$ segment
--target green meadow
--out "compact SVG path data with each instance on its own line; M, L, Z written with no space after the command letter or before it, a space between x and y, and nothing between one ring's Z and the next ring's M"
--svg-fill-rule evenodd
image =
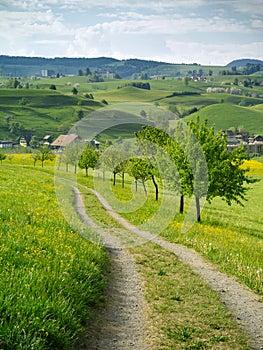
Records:
M246 107L238 105L224 103L222 104L216 104L208 106L203 108L197 112L185 118L186 121L197 118L195 116L199 116L201 121L208 119L208 125L215 125L215 131L226 130L232 128L240 128L250 132L250 134L263 134L263 104L258 105L250 107Z
M0 336L2 349L70 349L84 329L88 329L97 306L103 302L103 292L106 281L103 276L107 262L107 257L103 248L88 241L91 233L81 222L71 206L74 200L72 193L65 192L65 200L69 205L68 209L75 228L71 227L66 221L56 199L53 174L55 162L47 162L42 170L39 166L34 167L29 155L15 155L4 160L0 170L1 195L0 244L1 276L0 285L1 311ZM248 349L246 335L242 334L235 323L221 305L218 298L201 279L194 274L173 255L150 243L146 243L131 249L144 281L144 291L148 306L147 317L151 320L147 325L153 349L165 348L170 349L198 349ZM194 248L224 271L234 276L242 283L248 286L258 294L260 299L263 294L263 267L262 263L263 243L262 220L263 164L257 161L249 161L251 175L261 180L252 185L248 195L248 200L243 207L235 206L230 207L220 200L214 200L211 205L206 204L202 212L202 223L193 225L187 233L181 230L184 220L184 215L178 214L176 207L174 218L161 234L167 240ZM88 188L93 187L93 176L86 177L79 169L77 178L89 215L104 227L121 227L106 212ZM153 217L160 206L162 195L159 203L155 202L153 188L149 184L147 199L140 185L137 194L144 204L136 210L129 213L120 213L129 221L138 225ZM110 189L117 199L124 203L132 198L132 179L127 178L123 189L119 178L116 185ZM58 175L69 179L72 178L73 168L66 174L62 165ZM62 187L60 192L64 193L63 182L55 184ZM192 297L192 287L195 291L195 302ZM105 185L101 178L101 187ZM175 323L174 314L178 315Z
M201 119L207 118L210 124L216 124L216 130L232 127L241 127L249 132L258 134L262 133L262 124L263 113L261 105L263 104L262 91L262 86L253 86L253 88L241 87L242 95L234 95L223 93L207 93L207 87L220 87L229 88L236 78L241 82L250 77L244 76L224 76L214 74L208 82L193 81L189 80L187 85L182 78L171 78L147 80L152 88L148 90L126 85L139 81L133 80L106 80L102 82L90 82L86 76L75 76L55 78L41 78L37 80L31 80L27 78L20 78L21 83L28 84L29 88L13 89L0 88L0 139L16 139L24 133L36 136L40 139L49 133L55 137L62 133L67 133L74 124L79 120L78 114L81 110L85 116L105 106L105 102L111 105L130 102L136 103L147 103L161 107L174 113L176 117L190 119L199 115ZM19 123L21 129L14 133L9 130L12 123ZM0 83L7 83L8 77L0 77ZM252 92L262 97L249 97ZM86 98L87 93L93 95L94 99ZM75 96L72 92L74 87L78 90ZM55 85L56 90L51 90L50 85ZM255 78L260 79L260 74ZM116 138L116 132L112 138Z
M0 339L0 348L8 350L15 349L68 349L73 344L91 316L91 309L102 301L102 292L105 285L103 274L107 258L103 249L96 245L92 244L82 237L89 233L87 228L83 229L83 236L72 229L65 219L58 205L54 189L53 177L21 165L11 165L1 166L0 175L1 193L0 216L0 298L1 302ZM79 220L76 214L75 221Z

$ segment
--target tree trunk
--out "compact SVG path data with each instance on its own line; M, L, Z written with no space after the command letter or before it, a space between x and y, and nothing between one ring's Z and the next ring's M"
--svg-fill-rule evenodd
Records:
M180 198L180 213L184 213L184 195L181 195Z
M66 163L66 171L67 173L69 169L68 168L68 163Z
M75 164L74 166L74 174L76 174L77 170L77 166Z
M137 193L138 189L138 180L135 180L135 190Z
M201 218L200 207L200 199L199 197L195 197L196 205L196 216L197 222L201 222Z
M88 167L85 168L86 172L86 176L88 176Z
M152 175L152 180L155 187L155 198L157 202L158 200L158 196L159 192L158 189L158 185L156 181L155 180L154 175Z
M124 180L125 174L126 173L122 172L122 188L124 188Z
M145 181L142 180L142 183L145 195L147 196L147 192L145 184Z
M116 174L117 173L113 172L113 186L117 185L116 184Z

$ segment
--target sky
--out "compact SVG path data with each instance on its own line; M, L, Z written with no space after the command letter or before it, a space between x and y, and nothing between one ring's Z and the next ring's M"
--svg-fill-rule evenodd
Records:
M172 63L197 63L203 65L219 65L223 66L236 59L245 58L263 59L263 0L134 0L0 0L0 55L51 57L111 57L119 59L139 58Z

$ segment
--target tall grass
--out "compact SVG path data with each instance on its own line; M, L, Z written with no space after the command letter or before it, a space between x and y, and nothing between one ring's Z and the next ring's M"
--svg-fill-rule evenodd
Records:
M0 325L0 348L8 350L14 349L69 349L82 330L85 323L91 317L91 307L99 303L104 285L103 271L106 261L105 252L98 246L90 243L78 235L65 220L58 207L54 191L53 178L37 171L23 167L8 165L1 167L0 178L1 193L0 214L0 310L1 314Z
M260 181L252 185L247 194L248 200L244 203L244 207L236 205L229 206L219 198L214 199L212 204L206 204L202 212L202 221L200 224L196 223L186 232L181 229L186 216L178 214L179 204L178 198L178 208L174 208L175 217L168 227L165 227L165 218L158 218L158 225L164 224L161 235L172 242L181 243L194 248L207 258L217 264L221 270L236 276L239 281L247 285L258 294L263 294L263 218L262 214L263 200L263 164L256 161L251 161L247 163L250 167L251 175L256 176ZM126 213L124 212L120 214L136 225L142 225L155 215L160 205L154 199L154 193L150 192L147 199L141 207L136 210ZM117 197L124 201L130 199L131 193L130 188L127 187L122 190L119 184L113 191ZM144 195L141 188L141 196L145 196ZM118 195L119 192L123 193Z

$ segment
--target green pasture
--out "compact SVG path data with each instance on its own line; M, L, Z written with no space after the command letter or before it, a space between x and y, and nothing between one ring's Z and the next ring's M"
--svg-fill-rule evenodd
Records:
M1 195L0 214L0 308L1 312L0 331L0 349L69 349L83 330L83 326L91 316L91 309L101 301L101 297L105 282L102 274L106 263L106 256L103 250L98 246L90 243L83 238L89 231L80 221L76 214L74 220L80 229L82 236L71 228L65 220L58 206L54 190L53 177L32 169L19 165L15 166L6 164L1 167L0 176Z
M78 120L78 113L81 109L85 115L105 106L101 101L106 100L109 105L128 102L147 103L162 107L187 120L199 114L201 119L206 118L220 128L238 127L243 126L244 130L258 134L262 133L262 110L263 98L254 98L244 95L253 91L262 95L262 86L255 86L251 89L242 87L244 94L241 96L222 93L205 93L208 86L229 87L235 77L241 80L247 78L242 76L221 76L213 75L208 83L189 81L187 85L182 78L169 78L148 80L152 90L147 90L125 85L135 82L130 80L110 80L102 82L89 82L86 76L73 76L57 78L41 78L37 80L32 80L25 78L20 78L23 83L29 82L30 88L14 89L0 88L0 139L15 139L24 134L31 134L41 138L48 134L55 136L67 132ZM24 129L11 134L9 130L10 126L6 121L6 117L11 117L10 123L20 123ZM85 93L93 93L94 99L85 98ZM78 91L78 95L73 95L72 90L75 85ZM50 85L55 85L57 90L49 90ZM0 81L5 82L8 78L1 77ZM123 133L127 134L128 130Z
M6 158L1 166L0 181L3 200L0 209L0 260L6 262L1 265L0 295L3 316L0 325L2 347L21 349L31 348L44 349L68 349L77 339L85 323L91 316L91 307L100 302L104 283L102 275L106 258L103 251L96 245L87 242L83 237L90 237L90 232L79 220L70 205L62 209L69 215L78 233L66 223L56 201L53 179L54 161L45 163L44 168L34 167L29 155L13 155L12 159ZM169 348L185 349L185 346L208 348L247 350L246 340L229 317L215 294L210 291L209 287L173 256L154 245L148 243L131 249L143 277L145 294L149 309L149 336L153 341L152 349ZM259 295L263 295L263 267L262 263L263 244L262 219L263 167L261 162L251 161L247 164L251 169L251 176L256 176L260 181L252 185L248 193L248 200L243 208L236 205L230 207L218 199L205 206L202 212L202 222L198 224L194 223L189 231L181 231L185 216L178 214L179 205L173 209L175 217L160 234L169 241L184 244L195 249L219 267L223 271L235 276L240 282L246 284ZM78 181L89 215L104 226L120 229L120 225L110 218L96 198L86 187L93 187L93 176L85 177L83 171L78 171ZM131 212L119 214L139 226L155 216L162 203L162 194L158 203L154 199L154 190L152 185L147 183L148 195L147 199L140 184L136 196L138 203L145 203ZM102 180L102 175L95 172L94 176L102 187L109 186L111 193L123 204L133 198L134 194L131 189L134 184L131 178L126 177L125 188L121 187L120 177L115 186ZM64 190L62 181L56 182L57 191L65 197L62 203L73 203L73 195ZM63 166L55 172L59 177L72 178L73 167L68 174ZM158 225L164 223L162 216L158 216ZM195 298L191 295L194 287ZM189 315L193 316L189 324ZM175 320L174 313L179 315ZM186 335L181 338L182 331ZM186 208L190 205L188 200Z
M30 133L40 138L45 136L46 134L57 135L68 130L78 119L77 111L82 110L86 114L87 114L102 106L99 102L71 95L64 95L58 92L50 90L18 89L9 89L5 90L0 90L0 138L13 138L9 131L9 126L13 123L20 123L20 125ZM21 99L25 99L26 103L21 106ZM6 121L6 117L10 117L9 123ZM17 135L17 137L24 133L20 131ZM62 131L59 130L63 127Z
M248 165L251 169L251 176L256 176L260 181L250 186L244 206L233 205L229 206L219 198L214 199L211 204L206 203L202 212L202 224L194 223L194 210L192 216L193 224L188 231L185 230L184 221L187 214L183 215L178 213L179 209L179 197L178 200L178 208L169 208L175 212L174 220L165 229L166 220L158 215L158 225L163 225L163 232L160 234L171 242L181 243L194 248L214 263L218 265L222 271L226 272L233 275L242 283L246 284L257 293L263 295L263 262L262 258L263 254L263 219L262 215L263 199L263 168L262 163L255 161L249 161ZM154 189L149 185L149 195L143 206L134 211L120 214L136 225L142 225L154 216L161 204L154 200ZM130 185L122 189L120 182L113 190L117 197L124 201L130 200L132 195ZM142 188L140 186L141 195L144 196ZM189 201L187 205L191 205Z
M263 134L263 113L262 104L251 107L246 107L224 103L221 104L216 104L205 107L201 109L197 112L189 116L185 117L184 121L185 120L195 119L198 114L201 120L207 119L210 126L211 125L215 125L216 131L222 130L226 130L230 128L240 128L248 131L252 134Z

